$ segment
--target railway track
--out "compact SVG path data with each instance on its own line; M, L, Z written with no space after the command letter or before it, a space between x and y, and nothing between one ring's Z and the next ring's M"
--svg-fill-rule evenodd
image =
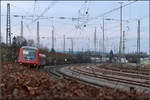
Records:
M110 69L112 70L105 69L104 71L102 68L103 67L97 67L93 65L95 64L80 64L76 65L65 65L49 66L45 67L41 69L39 69L48 73L52 79L54 79L58 81L63 77L67 79L77 80L78 81L82 83L96 87L104 87L106 86L101 84L90 82L91 81L87 81L83 79L69 75L66 74L60 71L60 69L65 67L71 71L76 73L80 73L76 75L78 75L82 74L93 77L98 77L96 78L108 80L110 81L123 83L135 85L136 86L140 86L146 88L150 88L150 86L148 82L138 81L130 80L117 77L109 76L106 75L109 74L121 76L122 73L122 76L126 76L134 78L138 78L140 76L136 76L135 74L128 73L131 75L127 75L127 73L114 70ZM142 79L144 79L150 81L148 80L149 76L147 77L146 75L140 74L141 79L143 78L141 77L146 77ZM104 74L99 74L101 73L106 73ZM107 70L109 71L107 72L106 70ZM7 63L10 64L12 63ZM93 73L94 72L96 73Z
M50 77L55 80L58 80L63 76L55 70L59 69L57 67L59 66L49 66L47 67L45 69L45 67L42 69L40 70L47 72L45 73L49 74Z
M150 76L141 74L136 74L138 73L134 74L136 73L130 73L119 71L118 71L114 70L116 71L112 70L103 68L95 67L89 67L86 69L91 70L93 70L95 72L101 72L102 73L114 75L123 76L134 78L143 79L148 80L146 81L150 80Z
M130 87L134 87L139 91L149 91L146 89L150 88L149 80L149 76L141 74L135 75L138 73L129 73L120 71L112 70L104 69L101 72L102 67L97 67L93 64L78 64L74 65L76 64L72 65L67 65L53 66L45 68L44 69L50 76L52 78L55 80L59 81L57 82L61 81L62 78L68 79L75 80L82 83L96 87L102 87L109 86L111 88L115 88L122 89L126 87L127 91ZM64 69L69 70L70 74L67 74L63 71L60 69ZM87 80L86 79L87 76L92 77L93 77L91 81ZM102 80L102 85L101 82L96 82L97 78L99 81L99 79ZM134 78L137 79L137 78L141 78L141 80L134 80ZM80 74L82 77L82 75L86 77L84 78L80 78ZM129 79L126 77L129 77L133 79ZM105 82L109 82L107 84L107 86ZM112 74L108 76L107 74ZM103 81L103 80L107 80L108 81ZM113 75L117 75L114 77ZM107 72L106 70L107 70L109 71ZM142 81L144 80L146 80L146 81ZM99 74L102 73L104 74ZM119 77L116 77L117 76L119 76ZM113 84L115 85L110 85ZM120 76L122 76L121 78ZM142 79L143 77L143 80Z
M103 67L103 65L98 65L99 68L103 68L108 70L119 71L130 73L140 74L149 75L149 68L144 68L130 67L120 67L113 65L113 68L111 65L107 65L106 67L105 63Z
M65 67L69 67L74 66L74 64L72 65L66 65L56 66L45 68L44 71L48 73L53 79L58 81L62 78L68 79L75 80L82 83L92 86L97 87L105 87L102 85L90 82L88 82L84 80L77 78L74 77L66 74L60 71L61 68ZM78 66L82 66L84 64L77 64Z
M82 67L78 68L80 67L71 67L69 68L72 72L73 71L77 73L84 74L90 76L99 78L108 80L118 82L129 84L135 85L143 87L148 88L150 87L148 80L145 81L141 80L143 81L139 80L135 80L132 78L133 79L129 79L126 77L122 77L118 76L117 78L117 75L119 75L118 73L116 76L110 75L106 75L109 73L106 74L105 72L105 74L101 72L100 73L98 69L93 69L95 68L92 69L88 67L89 68L85 67L84 68Z

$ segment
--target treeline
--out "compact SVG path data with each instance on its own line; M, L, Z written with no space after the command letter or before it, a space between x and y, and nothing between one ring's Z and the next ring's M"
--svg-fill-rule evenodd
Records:
M2 62L8 61L15 62L16 62L19 54L19 48L23 46L23 45L27 45L27 40L18 36L19 37L13 37L12 42L12 43L8 45L8 44L3 43L2 42L1 47L2 51L1 49L2 58L1 56Z
M47 65L54 65L69 64L84 63L90 63L90 57L84 54L85 53L72 54L74 55L67 53L68 54L53 51L51 50L50 52L40 49L40 53L42 53L46 55L47 57Z
M91 61L90 57L99 57L101 58L102 56L98 54L103 54L101 53L97 53L88 51L86 52L70 53L62 53L56 52L53 48L50 50L47 48L41 45L40 44L39 49L40 53L42 53L46 55L47 56L46 61L47 59L47 65L53 65L57 64L55 65L63 64L86 63L90 63ZM19 36L15 37L13 37L12 42L10 45L7 45L4 43L1 44L1 55L2 53L1 57L2 62L7 61L17 62L17 61L19 54L19 48L21 48L23 46L34 46L34 47L36 46L34 40L26 40L26 39ZM128 61L133 63L137 63L137 61L138 55L135 53L128 53L130 54L125 54L124 56ZM116 57L118 58L118 54L113 54L113 52L111 52L106 54L105 53L105 57L107 57L111 60L108 62L112 62L115 56ZM140 53L140 58L148 57L149 56L145 53L140 52L142 53Z
M47 56L46 59L47 65L55 65L64 64L81 63L89 63L90 61L90 57L87 55L83 53L79 53L74 55L68 54L70 53L66 54L57 52L53 49L49 51L49 49L40 45L39 50L39 52L46 55ZM17 62L19 54L19 49L23 46L34 46L35 48L35 44L34 40L26 40L26 39L19 36L15 37L13 37L12 42L10 45L7 45L4 43L1 44L1 49L2 47L1 53L2 55L1 59L2 57L2 62L6 62L9 61L13 62Z

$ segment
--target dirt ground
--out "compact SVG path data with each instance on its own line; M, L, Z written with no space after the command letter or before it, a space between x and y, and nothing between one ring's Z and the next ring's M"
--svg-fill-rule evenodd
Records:
M14 64L7 63L2 65L2 75L1 73L2 80L0 84L0 85L2 92L2 99L33 99L31 100L38 99L58 99L58 98L62 100L71 100L75 99L88 100L94 99L95 100L149 100L147 94L141 93L136 92L132 87L130 91L124 91L116 89L112 89L108 86L101 88L97 88L87 85L80 83L73 79L63 78L58 82L51 79L51 75L50 77L47 73L41 72L39 71L34 69L30 69L25 66Z

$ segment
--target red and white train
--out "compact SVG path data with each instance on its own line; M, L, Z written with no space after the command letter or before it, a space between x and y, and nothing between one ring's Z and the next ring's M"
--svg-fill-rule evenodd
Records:
M29 46L24 46L20 48L18 62L21 64L27 64L31 66L37 67L38 69L38 67L43 66L46 64L46 55L42 54L39 54L39 49L35 47Z

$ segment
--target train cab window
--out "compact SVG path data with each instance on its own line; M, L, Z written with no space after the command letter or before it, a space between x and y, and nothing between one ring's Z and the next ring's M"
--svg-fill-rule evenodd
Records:
M32 49L23 49L23 57L22 55L23 59L24 60L35 60L36 52L36 50Z

